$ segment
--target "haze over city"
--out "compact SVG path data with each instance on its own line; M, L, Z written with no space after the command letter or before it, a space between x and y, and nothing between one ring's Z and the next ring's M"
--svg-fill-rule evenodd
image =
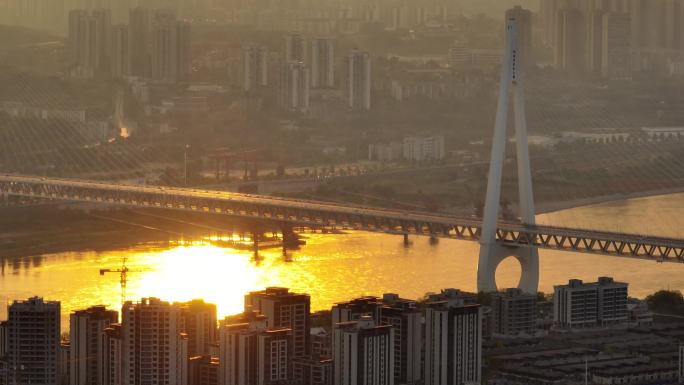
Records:
M0 385L473 385L684 384L684 0L0 0L0 300Z

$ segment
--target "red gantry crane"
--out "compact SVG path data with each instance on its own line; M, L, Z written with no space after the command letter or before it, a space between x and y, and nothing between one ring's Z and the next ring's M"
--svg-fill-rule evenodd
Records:
M216 179L220 180L222 176L228 176L231 164L240 161L244 163L244 180L248 180L250 177L250 171L256 174L258 169L258 164L262 159L260 152L256 150L237 151L237 152L224 148L219 148L212 151L208 156L209 159L215 162L216 172ZM221 163L225 164L222 171L221 167Z

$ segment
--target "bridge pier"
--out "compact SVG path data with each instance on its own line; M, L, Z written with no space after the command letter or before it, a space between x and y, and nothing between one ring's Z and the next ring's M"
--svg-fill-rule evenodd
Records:
M297 233L294 230L292 225L287 223L283 223L281 228L282 236L282 252L284 257L288 256L287 255L288 247L291 249L297 249L299 246L299 241Z
M9 194L5 193L2 193L2 205L6 207L9 207Z
M409 235L408 233L404 233L403 236L403 243L404 247L409 247L411 245L411 241L409 239Z
M287 246L288 242L289 234L288 230L284 227L282 230L282 255L285 257L287 257Z
M259 253L259 243L261 235L259 230L255 226L255 228L252 232L253 252L253 256L254 260L258 261L261 259Z
M496 271L501 262L509 257L516 258L520 264L521 268L521 276L517 287L527 293L537 293L538 289L539 273L539 262L538 249L529 247L510 247L496 243L488 245L481 245L481 251L487 254L488 258L480 258L478 265L477 281L478 291L485 292L494 292L498 290L496 282Z
M433 234L431 235L430 236L429 241L430 245L438 245L439 243L439 238Z

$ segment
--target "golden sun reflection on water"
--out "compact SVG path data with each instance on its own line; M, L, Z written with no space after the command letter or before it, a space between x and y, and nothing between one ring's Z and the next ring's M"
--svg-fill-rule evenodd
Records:
M120 287L118 274L99 275L100 268L120 269L124 255L129 269L127 299L136 301L143 297L155 296L168 301L183 301L198 298L217 304L219 317L242 312L244 293L270 286L283 286L297 292L311 293L312 310L329 309L333 303L364 295L380 295L385 292L398 293L406 298L416 298L449 286L471 291L475 290L478 247L476 243L441 239L438 245L432 245L425 237L412 237L412 246L404 248L401 237L383 234L351 232L346 234L305 234L306 245L284 259L279 248L261 250L259 263L253 260L251 251L212 246L211 239L201 242L177 242L170 245L146 244L127 249L102 252L75 252L0 260L0 301L5 302L37 295L62 302L62 326L67 329L69 312L98 304L120 309ZM643 297L661 288L684 289L684 265L564 252L541 250L540 291L551 292L555 284L565 283L570 278L594 280L603 274L630 283L630 295ZM646 227L649 233L659 233L667 236L684 237L684 194L680 194L604 204L538 216L539 222L637 232ZM521 270L516 259L508 258L497 271L497 282L500 288L516 286ZM6 308L0 305L0 321L6 317ZM224 245L236 239L221 239Z
M195 298L203 298L207 301L217 304L219 314L231 314L241 312L244 292L263 288L266 281L278 285L277 281L264 279L264 274L269 275L274 267L259 266L252 262L252 256L248 253L205 245L203 246L181 246L146 256L141 262L140 266L151 268L151 272L144 272L138 277L131 277L127 297L137 299L147 295L177 301L186 301Z

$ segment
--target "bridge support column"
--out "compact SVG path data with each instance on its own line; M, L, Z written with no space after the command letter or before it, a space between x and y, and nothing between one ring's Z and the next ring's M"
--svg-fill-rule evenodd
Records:
M287 256L287 248L290 237L290 233L287 228L283 228L282 233L282 254L283 256Z
M480 250L478 266L478 290L484 292L497 291L495 275L498 266L502 260L509 256L517 258L521 265L522 275L518 287L528 293L536 293L538 288L539 272L539 264L538 251L533 248L509 248L496 241L501 194L501 183L507 138L508 112L511 88L514 95L514 120L515 124L520 216L523 224L535 225L533 192L527 133L523 86L523 79L520 72L523 65L517 46L517 28L515 20L509 20L507 24L506 47L502 68L497 112L492 145L487 190L480 241Z
M487 257L479 259L477 279L478 290L482 292L493 292L498 290L496 282L496 271L500 263L505 259L509 257L516 258L520 264L521 268L521 276L517 287L527 293L537 293L539 278L539 262L538 251L536 248L518 247L509 247L498 244L493 244L488 247L481 244L481 254L486 253Z
M259 252L259 243L261 235L260 231L259 230L255 228L252 232L253 250L253 255L255 260L259 260L260 259Z
M409 247L411 243L409 239L409 237L408 233L404 233L403 236L403 243L404 247Z
M9 207L9 194L5 193L2 193L2 205L6 207Z

